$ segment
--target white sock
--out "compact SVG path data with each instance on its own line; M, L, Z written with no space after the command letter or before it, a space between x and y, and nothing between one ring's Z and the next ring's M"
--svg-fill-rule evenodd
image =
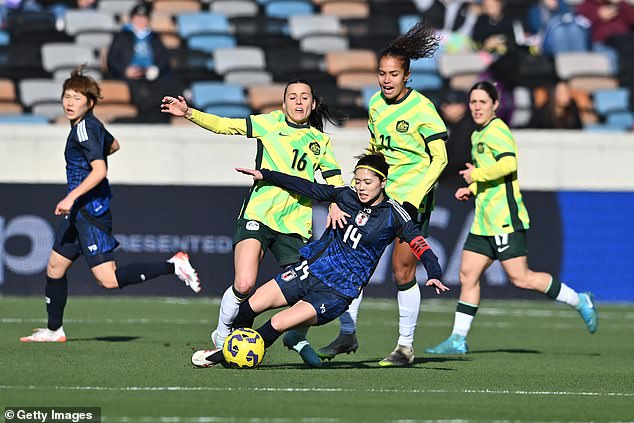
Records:
M356 326L358 313L359 309L363 296L363 290L358 297L352 301L347 311L342 314L339 319L340 321L340 332L346 334L352 334L356 332Z
M466 337L470 329L470 327L475 316L460 312L455 312L454 325L452 332L452 334L457 334Z
M416 284L409 289L402 291L399 290L397 296L399 308L399 334L398 345L409 346L413 346L415 328L416 328L421 301L421 296L418 284Z
M579 304L579 298L578 293L568 286L562 282L560 291L556 299L556 301L565 303L574 307L577 307Z
M226 338L230 333L231 326L238 314L239 310L240 302L233 292L233 288L231 285L224 293L221 302L218 322L216 330L217 332L216 339L217 345L223 345Z

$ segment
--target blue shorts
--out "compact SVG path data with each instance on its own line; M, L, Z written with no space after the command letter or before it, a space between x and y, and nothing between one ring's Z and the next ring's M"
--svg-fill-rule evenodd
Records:
M303 261L302 263L296 266L289 266L275 278L288 304L293 305L300 300L310 303L317 313L317 326L328 323L337 318L347 310L351 300L344 296L309 273L307 262Z
M57 229L53 250L63 256L73 261L81 255L83 255L90 269L100 264L114 260L114 256L113 251L119 244L112 234L112 218L110 210L98 216L94 216L84 211L73 210L70 215L66 216L64 220Z

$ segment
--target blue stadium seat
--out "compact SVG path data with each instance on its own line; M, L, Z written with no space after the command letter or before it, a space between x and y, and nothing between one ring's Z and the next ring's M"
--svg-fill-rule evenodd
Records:
M0 116L0 124L17 124L40 125L45 125L49 123L48 118L44 116L31 114L5 114Z
M295 15L309 15L314 13L313 5L310 1L304 0L270 0L264 5L265 15L269 17L280 18L286 18Z
M216 48L227 47L231 48L236 47L237 44L234 36L230 34L201 34L199 35L191 35L187 40L187 44L190 49L202 51L211 54Z
M9 34L5 31L0 31L0 45L8 45L10 40Z
M195 34L229 34L231 30L228 18L226 16L218 14L206 12L194 12L192 13L183 13L176 16L178 31L181 38L186 39Z
M438 73L438 66L437 57L436 55L430 58L424 58L420 59L412 60L410 64L410 71L415 72L423 72Z
M411 76L408 82L409 86L419 91L434 90L438 90L443 88L444 81L442 77L436 73L428 72L424 72L412 71Z
M593 93L593 102L596 112L601 115L606 115L612 112L627 111L629 108L629 104L630 94L629 89L622 87L621 88L606 90L598 90Z
M634 113L627 111L620 111L607 114L605 123L608 127L617 128L625 130L631 130L634 126Z
M417 23L421 21L421 17L418 15L402 15L404 16L400 16L398 20L400 33L403 34L407 32L410 29Z
M193 82L191 86L193 106L202 110L213 105L222 105L247 106L246 96L242 87L236 84L229 84L221 82L209 81Z
M209 113L223 117L232 118L245 118L249 116L252 112L249 106L233 105L212 105L204 108L204 113Z
M378 86L374 85L370 86L368 86L361 89L361 96L363 104L363 105L367 110L369 102L372 96L379 90Z

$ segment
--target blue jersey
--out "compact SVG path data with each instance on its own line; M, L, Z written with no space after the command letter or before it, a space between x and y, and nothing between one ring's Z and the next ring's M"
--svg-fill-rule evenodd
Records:
M363 204L352 187L338 187L316 183L300 178L273 171L261 169L265 181L319 201L335 202L341 210L349 214L353 219L343 228L327 229L319 240L310 243L300 249L301 256L308 261L310 273L348 298L356 298L369 280L386 248L397 237L409 243L414 253L423 263L430 279L440 279L441 271L437 258L400 204L386 196L382 202L373 206Z
M88 175L92 169L90 163L95 160L104 160L107 167L107 155L115 138L105 129L103 124L89 111L80 122L72 127L67 139L65 150L66 171L67 179L67 192L73 191ZM78 198L73 208L83 207L93 215L101 215L109 209L110 199L112 195L107 178L104 178L100 183L88 192Z

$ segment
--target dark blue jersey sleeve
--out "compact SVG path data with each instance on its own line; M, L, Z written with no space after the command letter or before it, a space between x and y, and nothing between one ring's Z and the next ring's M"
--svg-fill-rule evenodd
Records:
M413 252L416 256L423 264L426 270L429 279L436 279L440 280L442 276L442 270L439 264L437 257L413 223L407 212L403 209L401 205L393 200L390 200L394 209L397 221L397 236L403 241L408 243Z
M318 201L326 201L335 202L337 199L337 193L338 189L331 185L315 183L305 179L266 169L260 169L263 176L264 180L280 187ZM344 189L341 186L339 190Z
M104 129L100 128L97 122L84 120L85 124L84 126L78 128L78 136L79 142L82 152L88 163L89 163L95 160L105 160L106 156L105 149L104 148L107 137ZM85 131L85 134L80 132Z

